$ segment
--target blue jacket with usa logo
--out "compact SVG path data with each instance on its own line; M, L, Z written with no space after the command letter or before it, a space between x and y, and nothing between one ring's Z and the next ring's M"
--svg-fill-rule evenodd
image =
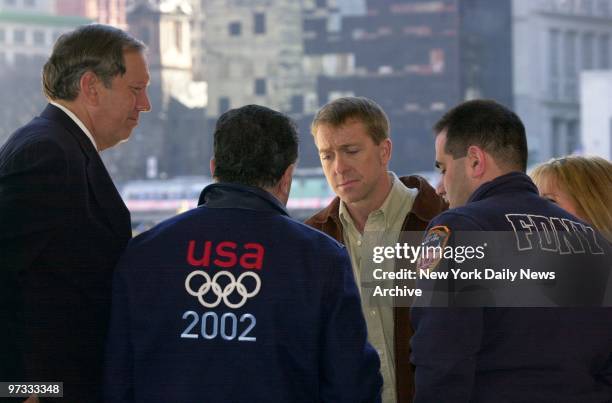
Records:
M110 402L345 402L380 402L381 379L377 353L367 342L366 328L348 256L343 246L326 235L290 218L282 205L271 195L261 189L233 184L213 184L204 189L200 198L200 207L168 220L133 239L117 267L114 279L112 315L107 349L106 400Z
M430 402L548 402L579 403L612 401L612 309L600 307L577 307L571 304L557 308L516 307L457 307L450 303L449 307L412 307L411 318L415 333L411 340L412 351L411 360L416 368L416 390L415 403ZM432 220L424 243L430 242L453 245L453 236L460 231L496 231L510 234L511 240L502 248L512 253L534 249L552 256L558 256L566 267L583 270L587 279L594 267L579 263L587 261L609 272L612 260L610 244L589 226L552 203L538 196L538 190L527 175L515 172L497 178L477 189L464 206L444 212ZM494 252L488 259L487 266L494 269L490 272L500 276L509 263ZM428 259L425 264L431 271L443 272L444 260ZM596 289L602 290L606 285L590 284Z

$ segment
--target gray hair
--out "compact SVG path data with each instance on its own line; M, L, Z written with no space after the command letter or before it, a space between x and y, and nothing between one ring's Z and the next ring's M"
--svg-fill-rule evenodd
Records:
M78 96L81 76L89 70L98 76L106 87L110 88L113 77L126 72L125 62L123 52L128 51L145 52L146 45L126 32L111 26L99 24L83 25L60 36L54 45L53 52L44 66L42 76L44 94L51 100L63 100L72 101Z

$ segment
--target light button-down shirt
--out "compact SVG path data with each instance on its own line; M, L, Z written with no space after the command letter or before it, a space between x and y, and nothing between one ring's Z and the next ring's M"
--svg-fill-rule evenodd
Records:
M367 325L369 341L379 353L381 362L381 372L384 380L383 391L383 403L396 403L396 380L394 355L394 327L392 302L391 297L382 304L380 298L372 299L363 293L363 283L359 280L366 277L364 271L372 268L371 262L365 261L372 256L372 250L374 246L383 246L397 242L405 218L411 210L418 191L414 189L407 188L394 173L388 172L392 182L392 187L387 197L379 209L372 211L367 218L363 234L357 229L346 205L340 202L339 214L343 227L344 240L351 259L354 275L360 290L363 310ZM386 263L385 271L393 271L393 259L388 259Z

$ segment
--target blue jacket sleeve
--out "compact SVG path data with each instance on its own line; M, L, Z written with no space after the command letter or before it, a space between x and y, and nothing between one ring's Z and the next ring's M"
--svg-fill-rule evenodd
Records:
M381 401L382 378L380 374L380 362L377 354L373 347L367 342L367 330L362 311L359 293L353 276L349 257L344 248L335 257L327 269L330 275L326 295L323 303L322 336L322 347L320 353L320 381L322 402L368 403Z
M415 367L415 384L416 392L414 403L433 402L466 402L470 400L474 383L476 355L480 348L483 328L483 308L415 307L411 310L411 320L414 331L411 341L411 360ZM467 231L481 230L477 223L463 215L445 213L432 220L429 228L444 226L450 237L449 245L454 245L453 235L456 230ZM447 271L452 261L442 261L436 271Z
M119 403L126 403L134 401L133 390L133 350L131 340L129 308L129 292L127 288L126 271L130 270L128 260L129 247L114 272L112 294L112 305L109 332L107 340L104 395L106 402Z
M413 308L411 312L411 318L414 330L414 334L411 339L411 360L416 368L415 375L416 395L413 403L432 402L465 402L470 401L473 386L475 370L475 357L480 347L482 335L483 309L479 308Z

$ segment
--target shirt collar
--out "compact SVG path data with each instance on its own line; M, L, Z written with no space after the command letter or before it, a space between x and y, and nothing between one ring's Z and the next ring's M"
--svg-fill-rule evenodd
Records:
M49 101L49 103L60 109L74 121L90 140L96 150L98 150L97 145L91 133L83 123L74 113L64 106L58 103L53 101Z
M391 180L392 186L390 191L382 205L377 209L373 211L369 214L368 219L377 215L382 215L385 223L385 228L392 228L398 219L403 222L403 217L396 217L397 213L402 213L405 209L406 213L410 211L418 192L416 189L409 189L402 183L394 172L390 171L388 173ZM354 227L354 222L345 203L340 200L339 209L339 216L343 226ZM399 206L405 207L401 209L397 208ZM407 214L401 214L404 216Z

